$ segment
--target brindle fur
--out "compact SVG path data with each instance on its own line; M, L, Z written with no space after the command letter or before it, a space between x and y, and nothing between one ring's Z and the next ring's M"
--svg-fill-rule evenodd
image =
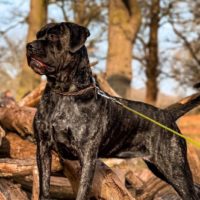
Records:
M109 94L100 95L94 87L79 95L66 95L60 94L69 92L80 91L94 84L90 67L86 48L84 43L90 32L85 28L75 24L69 23L53 23L45 25L37 34L37 39L27 45L27 53L28 63L36 73L47 75L47 85L37 111L34 121L35 136L37 141L37 161L39 170L40 184L40 199L49 199L49 189L51 158L51 149L55 149L63 159L79 160L82 167L79 189L76 200L85 200L89 198L90 187L93 178L96 159L100 157L107 158L129 158L142 157L151 171L163 180L172 185L183 200L198 200L194 187L192 176L188 163L186 153L186 144L185 140L134 114L125 109L111 100ZM175 122L176 120L175 116L180 116L188 111L187 106L193 107L200 102L199 98L180 109L181 114L178 115L179 110L174 113L173 109L168 110L160 109L142 102L132 101L120 98L112 97L126 105L152 118L179 132L180 132Z

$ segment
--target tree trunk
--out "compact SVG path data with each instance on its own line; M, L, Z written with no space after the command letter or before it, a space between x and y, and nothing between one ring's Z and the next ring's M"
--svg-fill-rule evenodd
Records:
M86 4L85 0L80 0L78 1L74 1L73 3L74 15L75 13L74 20L75 22L80 25L86 26L89 24L85 24L85 20L86 14L85 9L86 11Z
M158 36L159 22L160 4L160 0L152 0L150 15L151 15L150 24L150 35L148 44L147 49L148 47L148 53L146 71L146 75L147 79L146 84L146 102L150 103L151 104L155 104L157 99L158 89L157 81L158 71L158 66L159 62L158 55Z
M141 15L140 8L138 4L137 0L130 0L126 1L120 0L109 0L109 36L108 34L109 41L109 45L107 57L107 71L106 71L108 78L109 82L116 92L122 96L126 96L126 89L130 86L132 75L131 63L132 61L132 53L133 45L141 23Z
M37 31L46 23L47 19L47 8L48 0L31 0L30 8L30 12L28 20L29 26L27 38L27 42L29 42L35 39ZM33 90L39 83L40 81L40 76L34 73L27 65L26 56L23 60L22 67L22 71L19 78L19 85L18 94L19 96L23 96L26 93Z

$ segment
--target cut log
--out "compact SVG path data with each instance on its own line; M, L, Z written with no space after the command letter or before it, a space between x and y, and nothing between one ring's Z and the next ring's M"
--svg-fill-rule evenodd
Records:
M30 175L32 173L33 167L35 163L35 160L31 159L22 160L18 159L0 159L0 177L8 177L21 176Z
M141 195L141 193L143 193L145 183L131 171L130 171L126 173L125 177L126 183L125 181L127 189L131 192L131 194L135 197L139 195Z
M131 196L129 192L122 183L114 172L107 166L102 162L98 160L96 166L95 173L93 181L92 193L91 196L93 196L97 199L114 200L112 199L119 200L135 200L135 198ZM80 166L78 162L76 161L64 161L64 174L69 178L71 183L73 187L74 192L77 193L79 183L80 175Z
M21 138L16 134L12 133L8 133L4 139L3 140L2 145L0 148L0 157L4 157L6 156L15 159L22 159L20 160L27 159L31 159L35 160L36 156L36 145L26 140L24 140ZM59 159L56 153L54 152L52 152L52 170L53 172L60 171L62 168L61 163L60 165Z
M32 200L38 200L38 187L39 189L38 182L38 172L37 168L35 164L35 160L29 159L24 160L14 159L0 159L0 177L12 178L13 179L17 182L21 184L24 188L31 192L31 188L33 184L33 190L32 194L33 194ZM58 177L51 177L51 191L52 197L66 198L70 197L70 199L74 196L72 190L71 184L69 182L66 178ZM29 176L32 174L33 172L33 176Z
M35 107L38 103L39 102L44 90L46 85L46 81L42 81L37 88L36 88L30 93L20 100L18 104L20 106L26 106Z
M14 184L10 181L2 178L0 178L0 200L29 200L28 196L27 195L24 191L22 191L19 185Z
M154 176L155 177L150 178L145 184L145 187L143 188L143 192L142 194L138 196L138 200L153 200L151 199L158 200L173 200L171 199L177 200L181 200L181 199L172 187L166 183Z
M0 126L0 145L1 147L3 137L5 136L5 132L3 128Z
M39 200L39 175L37 166L36 164L33 168L33 179L32 183L33 181L32 186L32 200Z
M26 107L12 106L14 107L5 108L1 108L0 106L0 124L5 130L9 131L13 131L19 133L22 137L30 135L34 136L33 135L33 130L32 125L34 116L36 112L36 108Z
M59 199L65 199L70 200L75 199L75 197L74 193L72 189L72 187L68 179L64 177L61 177L51 176L50 187L50 195L52 200L52 198ZM32 190L33 181L33 177L31 176L21 176L19 177L14 177L13 179L18 183L22 185L22 188L26 189L26 190L31 192Z
M98 74L97 76L96 74L96 79L101 89L109 94L113 96L120 97L114 90L107 81L106 82L105 75L103 74Z

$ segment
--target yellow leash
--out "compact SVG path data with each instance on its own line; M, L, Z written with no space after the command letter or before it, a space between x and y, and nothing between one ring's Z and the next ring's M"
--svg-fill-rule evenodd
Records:
M113 98L108 96L100 90L98 90L98 92L100 95L105 97L106 98L110 99L116 103L120 105L127 110L151 122L172 133L184 139L194 145L195 147L200 148L200 142L197 141L187 136L185 136L174 130L153 119L149 117L144 114L137 111L136 110L129 107L117 100Z
M174 130L164 125L157 121L156 121L153 119L135 110L125 105L120 102L116 101L117 103L126 109L135 114L155 124L168 131L176 135L177 135L182 138L189 142L198 148L200 148L200 142L197 141L187 136L185 136Z

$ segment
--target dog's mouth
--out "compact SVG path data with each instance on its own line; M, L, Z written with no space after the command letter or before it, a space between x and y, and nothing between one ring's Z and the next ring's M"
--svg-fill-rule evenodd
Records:
M29 64L32 69L37 73L41 75L45 74L45 71L47 67L47 65L41 61L35 58L31 57L30 60Z

